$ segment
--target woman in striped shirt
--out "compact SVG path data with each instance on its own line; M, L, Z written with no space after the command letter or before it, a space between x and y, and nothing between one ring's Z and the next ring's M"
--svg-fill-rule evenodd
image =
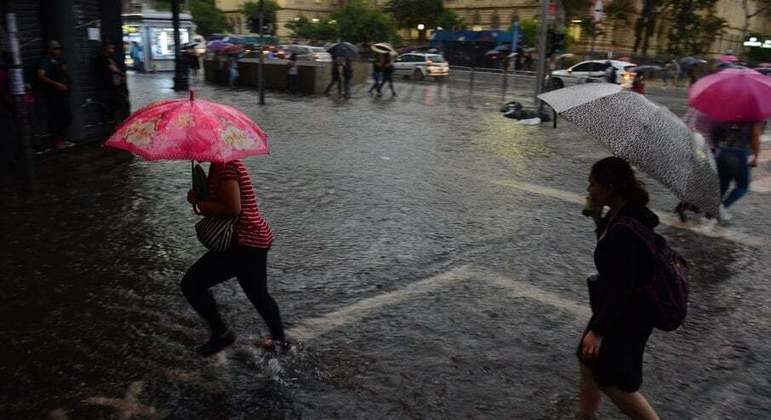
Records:
M188 200L203 216L239 216L235 229L234 242L226 252L206 252L185 274L181 283L182 291L190 304L209 325L211 333L210 339L195 350L204 355L212 355L222 350L235 340L235 334L229 330L219 313L210 288L235 276L245 293L269 327L271 334L263 340L262 346L271 349L276 345L287 346L278 305L268 292L266 263L268 251L274 238L272 231L259 212L253 187L247 171L243 164L238 160L225 163L212 163L209 170L208 179L209 190L206 199L200 199L194 191L188 192Z

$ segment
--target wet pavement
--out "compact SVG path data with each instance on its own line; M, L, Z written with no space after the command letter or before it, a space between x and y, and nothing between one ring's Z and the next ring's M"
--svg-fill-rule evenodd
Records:
M217 287L214 292L239 339L229 350L206 360L190 350L205 338L205 331L177 288L183 272L203 251L192 232L196 218L184 199L190 183L188 162L148 162L96 146L82 146L40 157L36 190L25 196L4 185L1 262L4 279L0 292L2 325L0 418L168 418L172 419L337 418L382 418L569 419L574 417L578 374L574 350L589 313L584 278L594 272L592 223L580 215L590 164L607 154L599 145L563 121L558 128L521 126L497 113L502 101L528 97L527 82L502 99L496 80L480 82L470 101L461 76L444 83L397 81L398 97L371 98L361 85L350 102L326 97L291 97L270 91L266 107L258 107L256 92L196 84L199 96L239 107L270 134L272 156L247 159L262 209L278 238L269 254L269 282L297 348L281 354L264 353L253 345L268 331L234 280ZM686 325L673 333L655 332L648 345L643 391L663 418L766 418L771 397L771 312L768 193L762 189L771 172L766 150L760 167L752 174L760 187L736 205L732 226L716 227L694 222L681 225L669 211L677 202L663 187L648 179L653 208L664 218L660 230L692 264L691 309ZM132 102L135 108L157 99L184 95L171 92L171 74L131 76ZM685 90L657 91L650 96L682 113ZM606 400L601 418L622 418Z

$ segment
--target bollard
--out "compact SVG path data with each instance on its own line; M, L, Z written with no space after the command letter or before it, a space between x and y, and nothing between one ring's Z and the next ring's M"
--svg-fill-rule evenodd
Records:
M507 79L506 68L504 65L502 75L502 99L504 103L506 99L507 87L508 82Z
M469 92L468 97L469 103L468 107L473 109L473 92L474 86L475 68L473 67L472 66L469 81Z

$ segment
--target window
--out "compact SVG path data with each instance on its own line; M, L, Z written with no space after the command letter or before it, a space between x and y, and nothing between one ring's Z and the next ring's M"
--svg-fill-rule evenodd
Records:
M571 71L576 72L586 72L595 71L594 68L594 64L596 63L584 63L574 66L571 70Z

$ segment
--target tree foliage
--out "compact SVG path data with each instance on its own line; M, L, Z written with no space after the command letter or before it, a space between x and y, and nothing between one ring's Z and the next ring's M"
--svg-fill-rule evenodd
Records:
M396 43L399 38L397 31L397 24L393 17L384 13L361 0L351 0L333 13L332 18L337 23L338 31L338 38L342 40L354 43L367 42L389 42Z
M416 28L418 24L423 24L428 28L434 27L438 25L440 19L443 16L444 8L442 0L390 0L384 9L395 18L399 28Z
M353 0L346 3L346 5L336 10L328 20L313 23L303 16L285 25L296 37L316 41L326 41L341 40L355 43L368 42L398 42L397 25L392 17L373 7L361 0Z
M198 33L206 37L214 33L230 32L232 28L224 13L216 7L214 0L190 0L189 5L193 22L196 26Z
M536 47L538 36L540 29L540 24L537 20L533 19L526 19L520 19L520 30L522 34L523 39L523 43L526 47L530 47L532 48Z
M436 23L437 27L441 27L446 30L463 29L466 25L462 18L452 9L444 9L441 15Z
M335 20L328 20L320 22L312 22L302 15L295 20L284 25L293 32L293 36L302 39L314 41L332 41L338 38L338 27Z
M276 0L263 0L264 15L263 20L264 25L270 28L270 34L275 34L275 28L277 21L277 13L281 8ZM259 1L251 0L244 3L242 11L250 22L250 26L257 28L259 27Z
M679 4L674 9L673 21L667 35L668 40L667 53L678 55L700 54L706 52L714 39L722 34L727 25L726 21L716 15L715 6L717 0L675 0Z

